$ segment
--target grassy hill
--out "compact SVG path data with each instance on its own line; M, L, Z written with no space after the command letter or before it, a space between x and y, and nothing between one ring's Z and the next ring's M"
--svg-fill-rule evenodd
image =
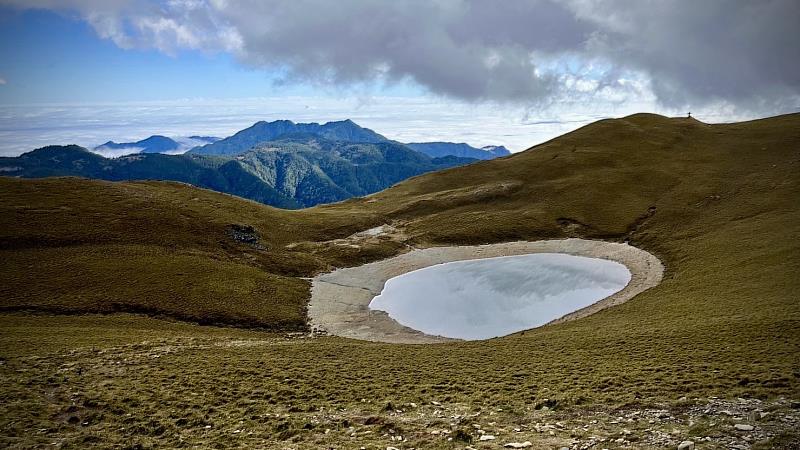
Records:
M386 413L385 404L444 402L451 411L494 413L503 424L533 423L539 408L609 408L671 404L715 397L800 398L800 114L721 126L639 113L622 119L600 121L519 154L413 178L380 193L301 211L279 210L225 195L168 182L114 183L66 178L39 180L0 179L0 296L4 310L0 352L4 362L6 402L2 427L10 442L23 442L28 429L44 427L74 443L91 435L107 444L129 442L125 428L139 427L145 443L176 445L178 436L203 445L230 444L235 426L257 431L254 437L241 436L240 445L254 445L256 438L323 444L328 439L348 440L348 427L316 413L320 407L377 414L425 448L454 448L445 441L432 441L426 425ZM139 312L200 322L290 330L303 328L309 276L335 266L354 265L396 254L411 245L468 244L570 236L628 241L661 257L667 269L663 283L630 301L587 318L488 341L427 346L384 345L335 338L289 341L264 332L200 327L133 316L54 316L21 312ZM374 240L355 248L330 241L386 222L407 234L408 241ZM101 406L79 407L79 418L94 417L85 427L67 422L71 391ZM140 361L118 373L107 370L108 357L87 349L105 348ZM182 434L181 419L214 426L203 439ZM235 240L232 225L251 226L260 238L257 246ZM61 366L77 362L87 367L81 376L51 381ZM178 349L158 361L145 356L164 348ZM27 375L15 375L34 355L38 361ZM285 423L263 417L276 412L288 415ZM323 436L319 420L335 432Z

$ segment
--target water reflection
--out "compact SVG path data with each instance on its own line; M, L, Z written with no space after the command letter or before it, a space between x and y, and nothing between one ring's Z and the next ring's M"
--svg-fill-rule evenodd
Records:
M373 299L369 308L385 311L398 322L406 326L430 334L470 340L483 339L504 335L538 326L594 303L623 289L632 277L626 266L613 261L562 254L542 253L536 254L452 262L429 267L401 275L387 281L381 294Z

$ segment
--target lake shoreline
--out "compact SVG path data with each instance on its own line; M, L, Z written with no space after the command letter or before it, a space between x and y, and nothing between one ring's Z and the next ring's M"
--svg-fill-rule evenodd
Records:
M308 313L311 327L338 336L377 342L425 344L457 341L457 339L429 335L400 324L381 311L370 310L369 305L373 298L381 293L386 281L399 275L435 265L449 262L540 253L559 253L611 260L625 265L632 274L630 283L622 290L593 304L565 315L548 323L552 324L585 317L606 308L624 303L640 293L660 283L664 270L663 264L652 254L627 244L573 238L560 240L524 241L473 246L431 247L416 250L390 258L360 266L340 269L319 275L312 280L312 296L309 304Z

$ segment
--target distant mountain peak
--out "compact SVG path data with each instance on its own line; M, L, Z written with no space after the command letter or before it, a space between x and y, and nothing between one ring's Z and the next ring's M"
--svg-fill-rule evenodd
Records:
M93 149L97 152L101 152L109 150L116 150L131 149L132 152L139 153L159 153L173 151L179 148L180 144L176 141L168 137L160 135L153 135L149 137L135 142L129 142L117 143L113 141L109 141Z
M277 139L284 135L293 135L298 133L315 135L331 141L337 141L367 143L388 142L387 138L367 128L362 127L349 119L338 121L332 121L322 124L314 122L308 123L296 123L290 120L276 120L271 122L261 121L222 140L192 149L192 153L200 154L233 155L245 152L263 143Z
M489 145L481 148L483 150L491 153L499 157L502 156L506 156L511 154L510 150L508 150L505 146L501 145Z
M452 156L472 158L484 160L492 159L497 157L509 155L510 151L503 146L486 146L481 148L477 148L465 143L442 142L410 143L406 145L415 150L432 157L439 157Z

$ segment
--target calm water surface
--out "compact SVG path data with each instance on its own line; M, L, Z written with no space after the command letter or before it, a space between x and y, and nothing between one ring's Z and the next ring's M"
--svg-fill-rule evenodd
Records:
M398 276L387 281L383 290L369 305L370 309L386 311L397 322L428 334L471 340L486 339L536 327L592 304L623 289L631 279L631 274L624 265L609 260L550 253L535 254L453 262L432 266Z

